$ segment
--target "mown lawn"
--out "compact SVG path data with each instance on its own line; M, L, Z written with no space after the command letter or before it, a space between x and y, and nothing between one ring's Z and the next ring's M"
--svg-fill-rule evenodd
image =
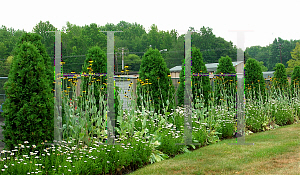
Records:
M231 145L228 143L235 143L237 139L232 139L224 140L219 143L200 148L190 153L179 155L172 159L170 159L147 166L132 173L132 175L149 174L198 174L196 175L205 174L283 174L300 174L300 123L281 127L274 130L253 134L245 137L246 143L254 143L254 145Z

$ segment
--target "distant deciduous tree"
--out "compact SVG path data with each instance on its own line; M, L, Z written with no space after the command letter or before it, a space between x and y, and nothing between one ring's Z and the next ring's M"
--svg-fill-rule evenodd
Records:
M300 66L300 43L298 42L297 42L295 47L291 53L291 57L293 58L288 61L287 62L288 66L286 70L287 74L287 75L291 75L293 71L293 70L296 66Z

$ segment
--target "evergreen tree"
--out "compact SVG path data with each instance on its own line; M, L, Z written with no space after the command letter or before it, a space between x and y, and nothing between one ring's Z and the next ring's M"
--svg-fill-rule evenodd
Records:
M196 103L196 99L198 99L202 96L203 96L205 105L207 106L208 102L209 94L211 90L209 76L192 76L192 80L193 86L192 85L193 101L195 105ZM205 64L204 64L202 55L199 49L195 48L197 47L192 47L192 73L195 74L199 75L203 74L208 73ZM179 87L177 93L178 101L178 105L181 106L184 104L184 92L185 68L183 63L182 68L180 74L180 82Z
M94 95L96 100L97 107L99 104L99 97L100 93L102 94L106 94L106 80L107 78L105 74L107 73L107 59L106 54L100 47L96 46L89 49L82 69L83 73L90 74L96 73L99 74L99 73L104 75L98 76L94 76L90 81L88 76L84 77L82 83L82 89L87 92L89 88L87 87L92 83L96 84L96 87L94 91Z
M296 66L293 71L291 79L291 93L292 93L294 97L299 93L300 77L300 66Z
M141 66L139 72L139 82L137 86L137 93L144 97L142 99L138 95L138 106L145 102L145 95L148 93L151 99L151 103L153 103L156 112L162 112L162 110L168 106L168 111L174 107L174 96L175 90L171 80L170 71L167 67L165 62L160 53L159 50L155 49L149 48L147 52L144 55L142 59ZM169 106L167 103L168 100Z
M179 76L179 83L178 81L179 85L177 91L177 98L178 104L176 105L180 106L183 106L184 104L184 96L185 84L184 86L185 78L185 66L184 61L185 61L183 58L182 62L182 66Z
M23 33L23 34L18 43L14 51L15 56L17 53L18 55L18 48L25 42L29 42L33 44L37 49L40 55L42 56L45 67L46 75L45 79L49 82L50 86L50 87L54 89L53 78L53 61L49 56L47 53L45 46L42 43L42 39L43 39L39 34L33 33Z
M99 109L99 103L100 95L104 96L106 101L107 92L107 88L106 84L107 82L107 78L105 74L107 73L107 58L105 53L100 47L96 46L91 48L90 48L86 57L83 68L83 73L87 73L91 74L95 73L96 74L102 74L104 75L96 76L92 76L92 78L88 77L88 76L83 78L82 84L82 88L85 93L88 93L89 88L87 87L90 86L93 82L94 84L94 96L96 100L96 105ZM116 87L115 92L115 116L119 115L118 114L118 110L119 102L117 99L119 87Z
M265 83L262 72L261 67L259 64L259 62L252 58L249 58L246 63L245 66L245 86L246 98L249 98L251 93L252 98L259 99L259 94L261 94L264 101L266 98L265 87ZM259 90L260 88L260 92Z
M231 97L235 95L236 93L236 76L217 76L214 82L215 86L214 94L215 98L215 103L218 104L220 103L220 100L225 100L226 96L229 97ZM224 57L222 57L219 59L219 63L217 69L216 74L236 74L235 67L233 66L231 58L228 56ZM228 98L227 101L228 103Z
M285 91L286 88L288 88L288 82L287 77L286 70L284 65L280 63L278 63L276 64L274 69L275 69L274 77L272 79L273 86L275 87L275 90L277 93L279 89L281 92Z
M8 80L5 84L5 92L7 98L5 102L3 112L5 119L5 125L1 127L5 130L3 131L5 146L7 150L10 150L19 144L24 144L24 141L28 141L31 144L35 144L39 150L41 147L41 143L46 140L53 141L54 137L53 104L53 96L49 82L46 69L49 65L45 66L45 60L40 51L45 49L40 44L40 50L33 44L38 42L30 42L22 41L22 44L19 44L16 50L16 54L13 60L11 69Z

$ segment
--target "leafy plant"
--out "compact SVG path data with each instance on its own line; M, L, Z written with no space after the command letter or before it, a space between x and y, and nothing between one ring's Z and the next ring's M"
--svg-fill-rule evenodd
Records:
M4 105L4 112L5 122L3 134L4 136L5 148L10 150L19 144L28 141L36 145L38 149L43 147L40 143L46 140L53 140L54 135L53 116L53 97L46 70L45 61L36 46L30 42L23 41L17 50L17 54L13 60L12 67L10 72L8 81L5 84L6 95L7 99Z
M165 110L168 105L168 110L165 112L170 112L170 109L174 109L174 101L175 95L174 97L175 90L170 77L170 71L167 67L165 62L160 53L159 50L150 48L143 56L139 72L139 81L137 85L137 94L141 94L142 98L148 98L153 102L154 108L156 112L162 113L164 108ZM140 106L143 100L139 95L137 100L138 106ZM148 96L146 97L146 93Z

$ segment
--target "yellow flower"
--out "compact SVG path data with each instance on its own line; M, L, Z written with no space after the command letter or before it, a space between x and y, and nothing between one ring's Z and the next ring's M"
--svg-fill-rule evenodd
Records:
M129 67L127 66L124 67L125 69Z
M168 77L171 77L171 75L168 75Z

